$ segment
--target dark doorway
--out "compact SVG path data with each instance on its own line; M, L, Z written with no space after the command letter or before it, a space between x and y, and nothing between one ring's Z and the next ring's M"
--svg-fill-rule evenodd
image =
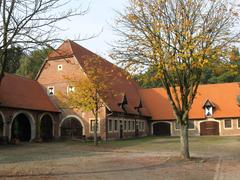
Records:
M1 114L0 115L0 140L3 136L4 126L3 118Z
M68 138L82 138L83 134L83 127L79 120L75 118L69 118L65 119L61 125L61 137Z
M15 138L19 139L21 141L30 141L31 139L31 127L30 122L27 116L23 114L20 114L16 116L13 121L11 131L11 135L12 139Z
M219 135L219 123L214 121L208 121L206 122L202 122L200 125L200 135Z
M44 115L41 120L41 124L40 128L41 132L40 135L43 141L51 141L53 137L53 127L52 118L48 115Z
M140 123L136 124L135 131L135 136L138 137L139 135L139 124Z
M168 123L163 122L159 122L154 124L153 125L153 135L158 136L169 136L171 135L170 124Z

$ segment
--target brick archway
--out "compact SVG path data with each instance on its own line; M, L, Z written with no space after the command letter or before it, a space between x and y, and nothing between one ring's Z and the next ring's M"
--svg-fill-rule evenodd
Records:
M62 119L61 123L59 125L59 134L60 138L64 133L63 130L64 132L63 126L67 127L66 128L67 131L67 128L70 132L69 133L73 135L73 133L76 133L76 136L85 136L85 126L83 122L78 116L74 115L70 115L66 116L66 117Z
M29 123L29 127L30 135L29 140L30 142L35 139L36 135L36 125L35 120L32 114L27 111L20 111L16 112L13 116L12 120L9 125L9 137L8 135L9 141L12 139L12 136L14 132L12 132L14 127L13 128L14 122L19 116L22 116L24 122L23 123L28 126L27 124ZM24 125L22 125L21 130L24 131ZM20 121L19 119L18 121ZM25 118L27 119L24 119ZM27 140L27 137L26 138Z
M2 137L6 136L6 123L4 114L0 111L0 137Z
M40 137L41 137L43 141L51 141L53 139L54 133L54 119L52 115L48 113L44 113L40 118Z
M171 136L171 123L167 122L156 122L152 124L152 134L158 136Z

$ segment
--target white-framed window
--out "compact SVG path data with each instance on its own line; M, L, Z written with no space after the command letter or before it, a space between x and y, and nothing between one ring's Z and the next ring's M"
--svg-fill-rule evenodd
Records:
M240 118L236 121L238 122L238 126L237 126L240 130Z
M125 132L127 129L127 122L128 121L124 120L124 128L123 128Z
M58 71L62 71L63 69L63 65L59 64L61 65L58 65Z
M70 93L75 92L75 87L70 85L67 87L67 93Z
M90 119L90 131L93 132L94 132L95 124L95 119ZM98 119L97 126L97 132L100 132L100 124Z
M205 116L207 117L211 117L213 114L213 107L211 106L205 106Z
M134 121L130 121L133 122L130 124L132 124L131 129L133 132L135 128L135 124Z
M131 121L128 121L128 129L130 132L131 128Z
M141 128L140 130L141 126L140 128L141 124L140 126L140 121L137 121L136 124L136 130L137 128L140 132Z
M224 128L229 129L227 128L232 128L232 120L230 119L225 119L224 122Z
M115 120L114 123L114 131L117 131L118 129L118 120Z
M112 126L113 122L112 124L112 119L109 119L108 122L108 131L112 132L110 131L112 131Z
M47 88L47 92L48 96L53 96L54 94L54 86L48 86Z

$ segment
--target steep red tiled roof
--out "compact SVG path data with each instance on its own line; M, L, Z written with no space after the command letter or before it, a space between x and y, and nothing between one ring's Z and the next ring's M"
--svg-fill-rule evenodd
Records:
M0 107L8 107L19 108L35 110L39 110L53 112L59 112L58 108L53 104L44 91L41 86L37 81L33 80L32 80L18 76L17 75L5 74L5 75L1 83L0 90Z
M113 97L109 97L105 100L108 107L113 111L120 112L124 112L122 108L118 104L121 102L122 96L125 92L128 100L128 105L125 106L127 113L134 114L139 114L135 108L139 104L140 98L138 91L139 87L137 83L133 80L128 78L125 72L121 69L115 65L100 57L98 57L100 62L97 67L105 71L111 72L109 76L107 77L110 83L109 82L109 87L118 94ZM92 57L97 55L92 52L72 41L67 40L56 50L49 54L48 59L56 59L64 57L68 57L75 56L81 66L86 74L88 74L88 70L85 66L86 62ZM141 114L146 116L150 116L149 112L143 102L143 108L140 109Z
M237 98L240 94L240 83L225 83L221 84L214 84L200 85L195 99L190 112L189 117L191 119L203 119L205 118L203 106L207 100L214 104L215 108L213 115L213 118L227 118L240 117L240 106L238 105ZM163 88L154 88L150 89L141 89L140 94L142 99L149 109L153 120L173 120L175 119L172 108L168 100L166 92Z

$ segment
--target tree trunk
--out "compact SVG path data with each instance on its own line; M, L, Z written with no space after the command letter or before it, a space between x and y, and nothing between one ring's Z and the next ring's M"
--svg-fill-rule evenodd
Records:
M183 159L190 159L189 146L188 132L188 128L187 124L180 123L180 138L181 148L181 152L180 157Z
M97 147L98 143L97 131L98 129L98 115L96 112L95 118L94 131L94 145L96 145Z

